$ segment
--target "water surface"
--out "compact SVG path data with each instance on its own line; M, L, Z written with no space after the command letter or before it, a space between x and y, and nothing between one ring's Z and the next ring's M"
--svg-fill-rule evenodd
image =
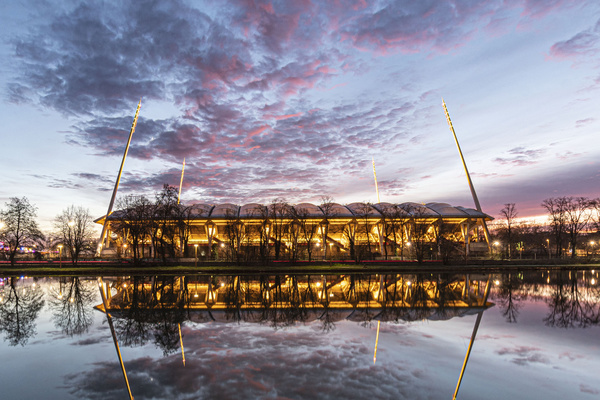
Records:
M480 321L457 398L464 399L565 399L593 399L600 395L597 373L600 369L599 295L597 271L543 271L486 275L454 275L424 274L398 275L233 276L36 278L16 277L3 279L0 288L0 342L2 398L12 399L129 398L128 391L110 327L112 323L132 395L137 399L231 399L248 398L271 399L394 399L401 398L436 399L453 397L478 316ZM105 314L100 288L104 290L110 318ZM376 361L374 354L378 328Z

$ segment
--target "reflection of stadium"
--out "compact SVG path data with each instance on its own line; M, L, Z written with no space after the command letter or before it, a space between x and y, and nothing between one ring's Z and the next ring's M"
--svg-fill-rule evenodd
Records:
M299 323L321 324L323 332L334 329L335 323L344 319L367 324L374 320L385 321L447 320L457 316L477 315L471 338L453 398L457 395L484 310L493 305L487 301L490 290L490 276L431 274L414 274L366 275L361 274L341 275L262 275L254 277L245 275L158 277L134 277L123 279L98 280L102 303L95 307L106 315L130 398L133 398L120 350L117 332L121 335L120 340L126 343L141 343L152 333L167 354L180 347L184 367L186 363L181 324L187 321L205 323L216 322L237 322L264 323L276 328ZM373 360L375 363L379 330L379 321Z
M105 249L136 246L141 247L140 254L153 257L160 253L158 246L165 246L165 240L172 240L173 256L182 256L186 247L188 257L194 256L194 246L199 259L241 260L364 259L370 258L403 259L421 259L440 258L449 246L457 254L487 251L484 223L492 219L489 215L469 208L451 206L445 203L404 203L400 204L380 203L376 204L354 203L345 206L335 203L326 203L319 206L307 203L292 205L276 202L267 206L254 203L240 206L232 204L194 204L190 206L176 205L170 212L155 207L144 215L134 208L115 211L108 219L110 241ZM142 225L148 228L134 235ZM103 225L104 217L95 221ZM173 230L169 235L164 233Z
M433 278L429 275L417 274L365 275L322 275L224 276L149 278L139 277L109 282L110 294L107 298L107 305L112 315L119 317L152 320L166 312L174 313L171 320L205 322L213 321L230 322L240 321L285 324L320 320L325 324L346 319L359 322L375 320L382 321L446 320L458 316L475 314L488 308L489 277L465 275ZM98 309L103 310L103 305L98 305Z

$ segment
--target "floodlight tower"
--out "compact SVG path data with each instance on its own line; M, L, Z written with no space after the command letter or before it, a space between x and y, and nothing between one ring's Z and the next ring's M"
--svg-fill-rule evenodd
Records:
M476 193L467 167L463 154L454 129L445 103L442 97L442 102L446 118L451 132L452 132L463 166L468 182L469 186L477 211L483 212L481 207ZM488 229L485 220L482 218L481 220L489 252L491 251L490 242L489 237L490 237Z
M112 211L119 185L124 165L128 152L133 134L135 130L137 123L139 112L141 105L141 98L137 107L132 125L129 136L120 167L113 191L113 192L104 221L99 243L98 246L96 255L98 258L101 254L102 249L104 245L105 237L107 233L107 228L108 218Z

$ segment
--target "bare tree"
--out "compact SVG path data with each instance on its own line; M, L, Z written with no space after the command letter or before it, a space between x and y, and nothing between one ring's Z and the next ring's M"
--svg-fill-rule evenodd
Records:
M312 242L315 237L317 233L317 225L313 221L309 212L306 208L301 208L295 207L295 217L298 224L299 234L300 237L304 242L306 246L308 261L312 261Z
M189 257L189 247L188 245L191 234L192 226L192 221L194 217L196 211L192 205L188 206L179 203L176 209L177 220L176 218L177 235L179 239L179 245L181 256L185 257Z
M569 237L571 256L573 259L576 255L577 239L581 231L586 228L591 217L591 211L590 213L591 203L587 198L583 197L572 198L568 196L566 203L566 208L565 212L566 220L566 230Z
M287 228L287 220L289 217L289 205L283 198L277 198L269 206L269 213L271 225L271 231L270 235L274 242L275 254L275 259L278 260L281 254L282 247L286 247L283 241L283 238Z
M361 243L366 243L366 248L364 244L358 247L359 261L362 259L372 259L373 253L371 247L372 242L371 237L375 214L371 203L366 203L360 203L360 204L356 211L357 213L356 217L359 222L357 229Z
M35 206L31 205L26 197L18 198L13 196L9 202L5 203L6 210L0 211L0 239L9 245L9 258L13 266L15 262L15 257L20 247L29 245L35 243L35 241L43 236L37 225L36 219L37 215Z
M406 203L401 206L404 211L410 216L409 219L408 227L411 233L411 246L414 250L417 261L420 265L424 261L426 250L431 246L431 238L429 234L431 223L426 219L429 215L426 207L422 205Z
M502 209L500 210L500 214L505 220L503 229L505 233L506 240L508 252L508 258L511 259L511 251L513 240L514 228L515 220L518 214L514 203L506 203Z
M550 198L543 201L541 205L548 211L552 230L555 238L557 249L556 256L562 256L563 238L568 235L570 249L572 258L576 256L577 239L580 233L587 225L591 217L591 210L595 203L584 197L560 197L556 198Z
M286 232L286 238L288 245L289 255L288 259L292 262L296 262L298 258L299 252L299 239L301 234L300 223L298 218L297 213L294 207L289 206L287 209L287 213L288 221Z
M156 247L165 263L167 256L171 257L175 257L177 244L177 218L179 214L178 210L179 206L177 202L178 193L177 188L165 184L162 191L157 194L154 207L154 213L153 240Z
M334 199L330 196L325 195L321 197L321 202L319 206L323 214L323 221L321 222L322 228L323 243L324 259L327 259L327 239L329 231L330 225L329 220L335 217L335 212L334 208L335 204Z
M93 221L88 209L81 207L76 207L72 205L55 218L54 225L59 238L65 246L65 249L70 257L73 264L76 264L82 252L86 250L93 250L93 238L94 234L93 227Z
M151 236L154 210L152 203L145 196L127 196L118 202L120 217L111 222L111 229L116 232L127 241L132 253L134 263L138 263L139 259L144 257L144 242Z
M226 223L225 228L225 236L228 241L228 251L230 260L240 263L242 254L241 251L241 246L245 238L245 227L237 212L238 206L236 210L226 209L225 212Z
M550 224L555 241L556 247L556 256L558 257L562 256L562 245L565 234L567 199L566 197L561 197L559 198L549 198L544 200L541 204L542 207L546 209L549 214Z
M600 198L598 198L590 200L590 208L592 211L592 217L591 221L596 231L596 232L600 232Z

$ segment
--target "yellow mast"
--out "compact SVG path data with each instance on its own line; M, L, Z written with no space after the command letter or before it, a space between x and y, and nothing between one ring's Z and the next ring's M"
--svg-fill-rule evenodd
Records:
M107 231L108 218L112 211L119 185L124 165L128 152L133 134L136 126L140 108L141 106L141 97L135 113L135 114L131 129L120 167L113 191L113 192L104 221L99 243L97 251L97 256L100 256L104 242Z
M377 197L378 204L381 203L379 193L375 167L374 157L372 157L372 162L374 178ZM373 359L374 365L376 362L376 358L378 343L380 329L380 325L381 321L379 320L378 319L376 338L375 346L374 351L374 355ZM380 248L381 246L381 239L380 241ZM380 291L381 289L381 284L380 286ZM381 248L380 251L382 251Z
M185 163L185 159L184 157L183 162L181 175L180 182L178 196L178 205L180 202L180 197L182 188L182 184L184 176Z
M454 129L444 100L442 97L443 106L445 114L450 130L452 133L459 153L468 182L471 193L476 207L477 211L482 212L482 210L471 179L465 160ZM489 233L487 226L484 219L482 219L482 224L486 240L488 246L488 250L491 250L490 246Z
M372 162L373 170L375 185L376 190L377 198L378 203L380 203L380 198L379 194L378 185L376 174L375 167L374 157L372 157Z

